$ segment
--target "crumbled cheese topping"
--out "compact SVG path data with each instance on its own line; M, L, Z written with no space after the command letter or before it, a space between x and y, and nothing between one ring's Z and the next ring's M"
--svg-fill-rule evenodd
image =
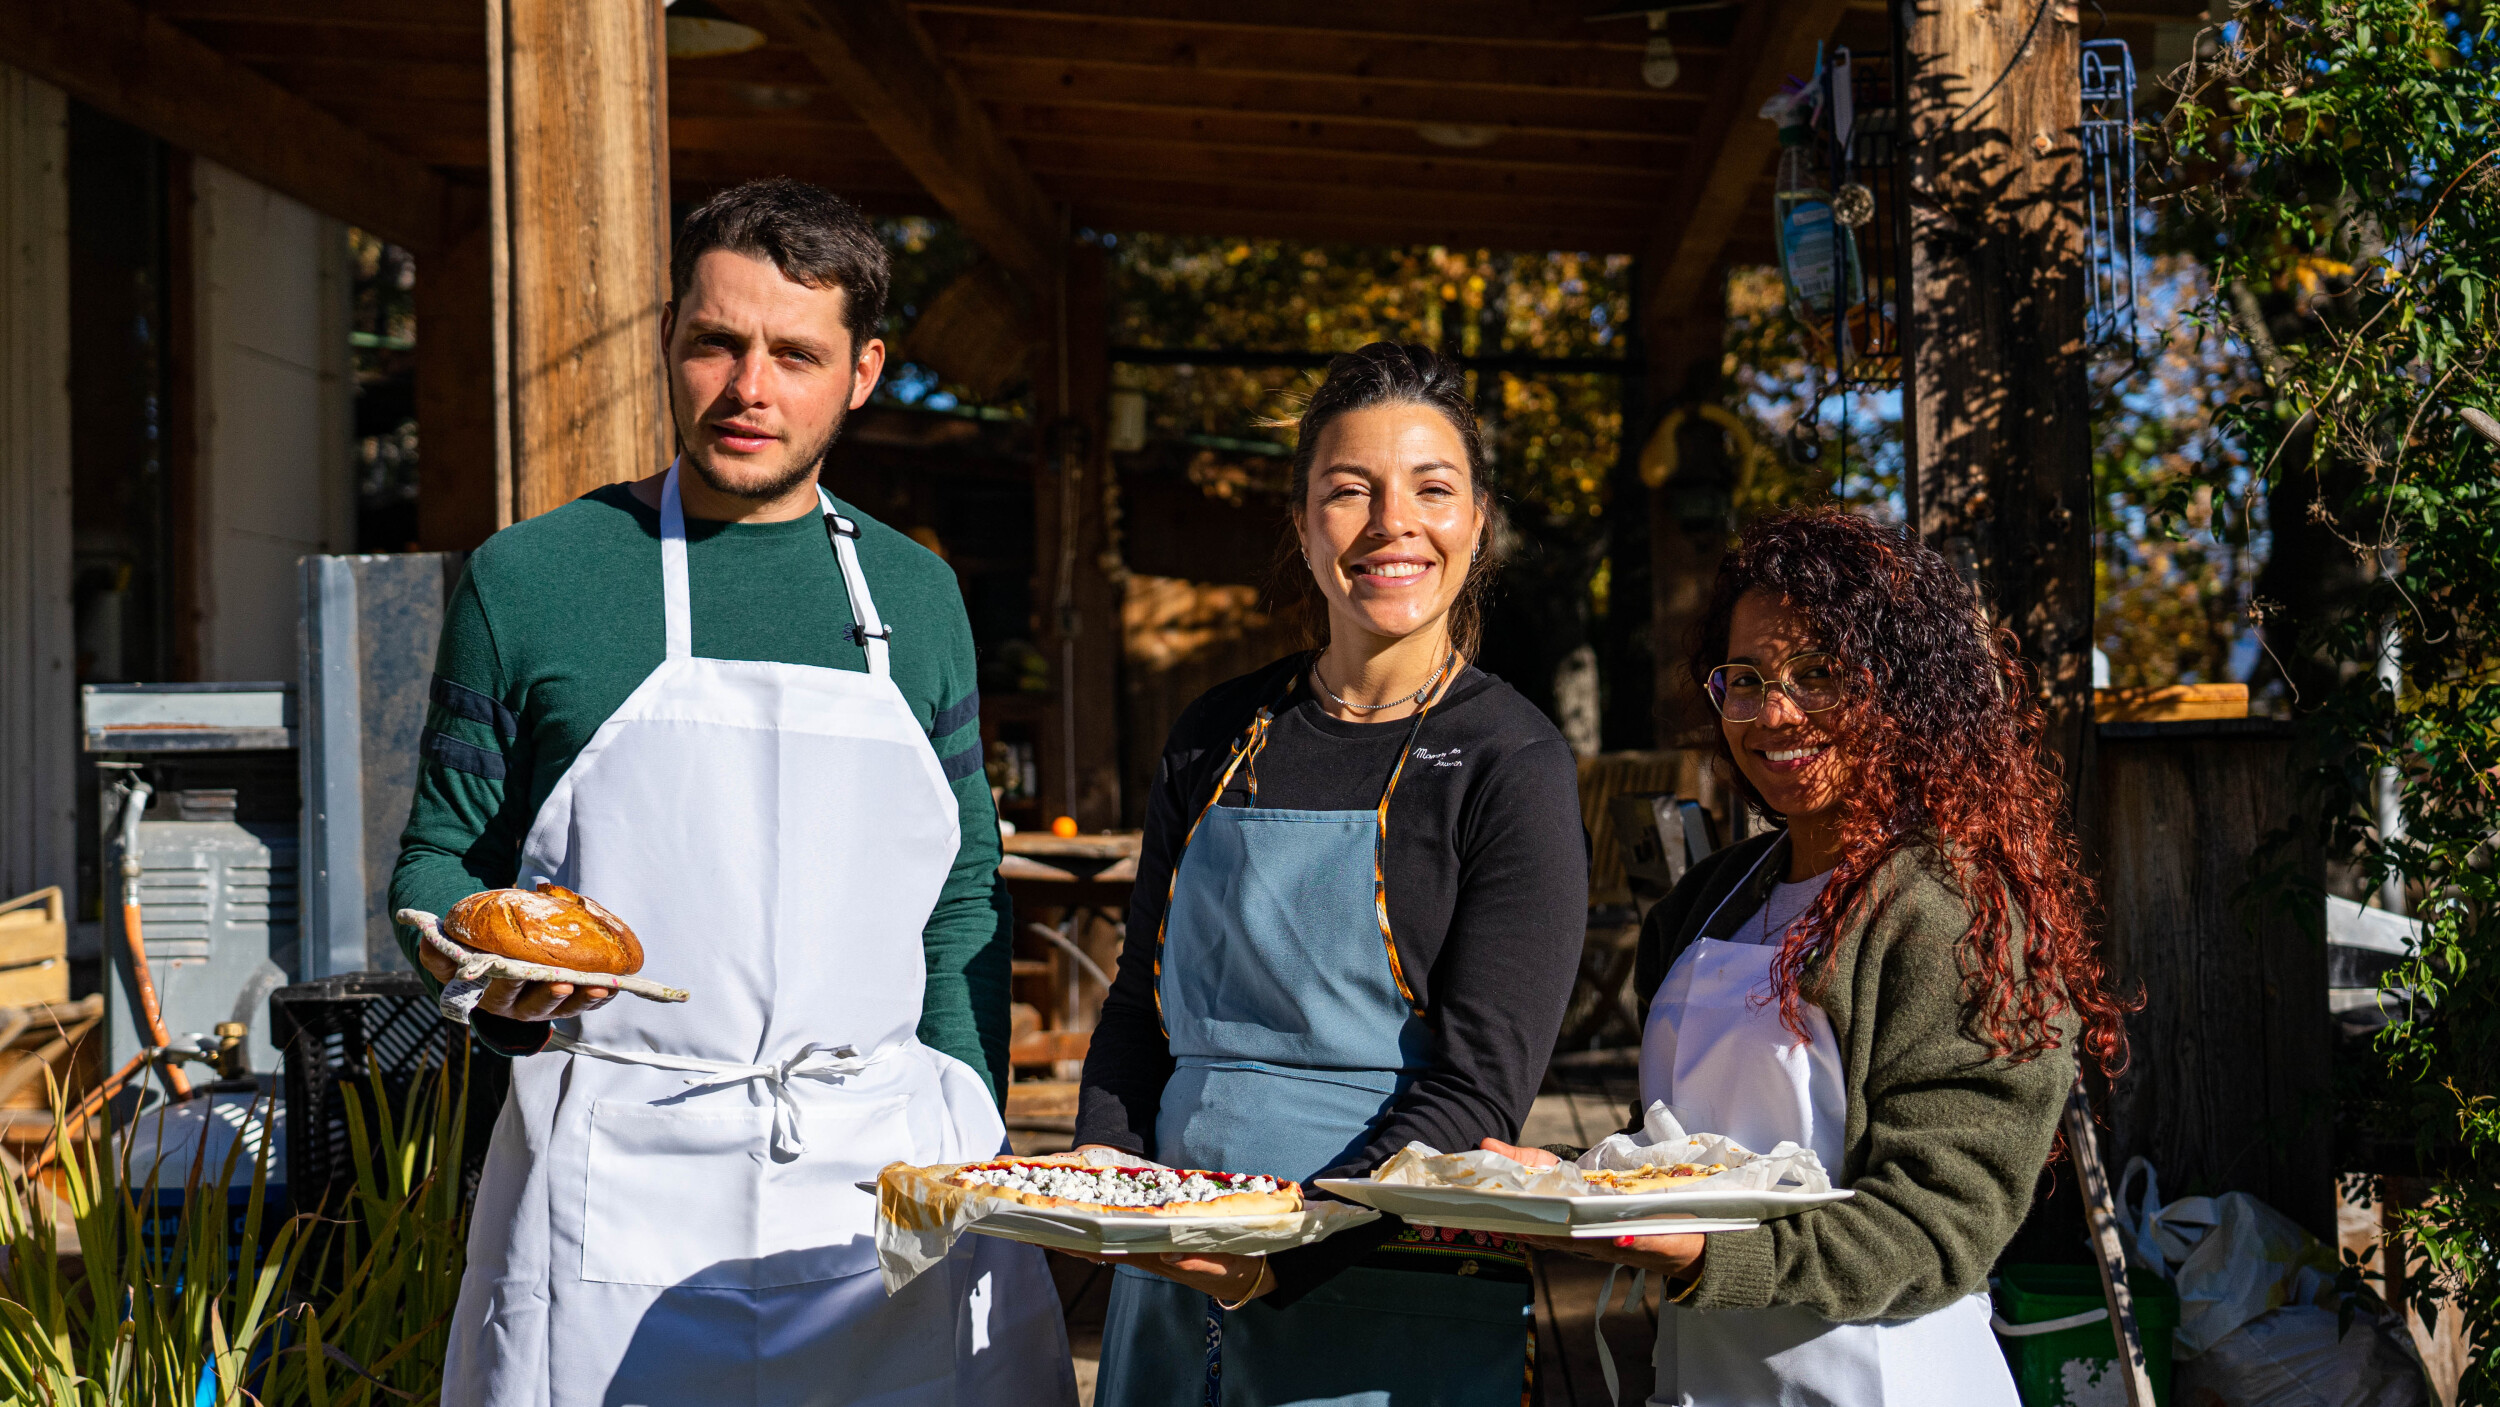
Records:
M1140 1207L1208 1201L1243 1191L1276 1192L1281 1185L1278 1179L1266 1176L1129 1168L1101 1168L1048 1164L1018 1164L1002 1166L964 1168L957 1176L966 1183L993 1186L1091 1204Z

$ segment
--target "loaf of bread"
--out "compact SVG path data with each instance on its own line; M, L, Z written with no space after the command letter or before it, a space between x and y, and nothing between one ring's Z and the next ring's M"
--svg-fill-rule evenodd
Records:
M443 924L445 937L473 951L587 973L625 975L639 971L645 958L637 937L623 921L583 894L543 881L534 892L511 888L487 890L455 903Z

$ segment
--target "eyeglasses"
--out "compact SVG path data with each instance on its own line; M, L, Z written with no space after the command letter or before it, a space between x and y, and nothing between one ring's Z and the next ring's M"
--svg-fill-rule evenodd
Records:
M1829 710L1842 702L1843 692L1833 655L1817 652L1792 656L1773 676L1749 664L1725 664L1711 671L1705 689L1719 714L1729 722L1746 722L1759 718L1773 689L1782 690L1802 713L1813 714Z

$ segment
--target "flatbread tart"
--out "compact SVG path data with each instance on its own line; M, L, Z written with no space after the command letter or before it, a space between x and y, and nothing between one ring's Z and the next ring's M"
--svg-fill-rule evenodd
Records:
M1296 1182L1269 1176L1195 1170L1171 1170L1143 1167L1102 1167L1018 1159L998 1159L959 1167L943 1181L1030 1206L1067 1211L1191 1218L1226 1218L1290 1214L1303 1210L1303 1198Z
M1678 1163L1670 1165L1647 1165L1631 1169L1583 1171L1582 1177L1596 1190L1607 1193L1632 1194L1663 1191L1726 1171L1726 1165L1721 1163L1707 1164Z

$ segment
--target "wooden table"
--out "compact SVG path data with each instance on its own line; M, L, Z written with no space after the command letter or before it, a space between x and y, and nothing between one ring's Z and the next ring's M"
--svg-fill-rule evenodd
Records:
M1125 937L1121 918L1132 896L1137 857L1142 847L1142 832L1102 833L1065 838L1046 834L1020 832L1003 838L1000 874L1006 881L1021 924L1019 931L1040 938L1054 949L1060 979L1053 1003L1056 1025L1020 1039L1011 1047L1011 1064L1051 1064L1082 1059L1092 1023L1084 992L1087 981L1107 991L1109 976L1079 942L1089 919L1100 915ZM1040 910L1058 910L1061 919L1054 925L1023 918Z

